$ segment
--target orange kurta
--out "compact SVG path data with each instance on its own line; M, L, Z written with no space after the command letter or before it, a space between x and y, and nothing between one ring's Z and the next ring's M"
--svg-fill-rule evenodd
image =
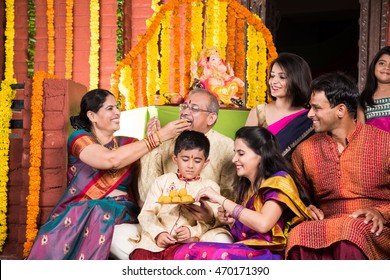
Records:
M347 137L348 145L342 153L338 152L337 145L332 138L324 133L318 133L299 145L293 155L292 159L298 182L311 198L316 202L318 207L324 211L325 219L320 221L310 221L301 223L291 231L288 240L286 255L292 247L297 245L316 249L329 247L333 243L343 240L347 240L358 246L369 259L386 259L390 257L390 133L362 124L358 122L356 129ZM355 211L364 208L375 208L381 213L385 220L385 227L382 233L378 236L370 232L373 223L364 224L364 219L348 217Z

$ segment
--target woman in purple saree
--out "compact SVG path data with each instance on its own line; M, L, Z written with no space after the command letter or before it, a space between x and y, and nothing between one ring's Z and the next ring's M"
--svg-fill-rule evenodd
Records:
M292 152L299 143L311 136L314 132L312 125L312 121L307 117L308 109L306 108L310 95L311 71L306 61L299 56L289 53L281 53L270 65L271 72L268 82L268 93L273 102L265 104L260 104L251 109L246 122L246 126L253 126L258 125L266 128L277 137L283 156L290 160Z
M68 187L51 213L46 223L40 227L29 255L27 259L108 259L110 252L111 241L115 225L123 223L137 223L137 216L139 212L138 201L137 178L138 160L152 148L156 147L163 141L173 137L188 126L181 121L174 121L160 130L158 135L154 134L140 142L136 138L114 136L114 132L119 129L120 112L117 107L116 99L108 90L96 89L85 94L81 102L80 115L71 117L71 124L77 130L70 135L68 142Z
M292 171L289 163L281 154L279 146L274 135L262 127L255 126L240 128L236 133L234 162L236 166L239 183L237 187L236 202L228 199L215 192L210 188L206 188L199 191L196 200L204 199L221 205L218 211L218 219L221 224L229 224L235 243L230 244L206 242L198 242L182 245L175 252L173 258L178 260L183 259L189 260L248 259L262 259L267 260L284 259L284 251L289 230L298 223L311 218L299 196L298 190L291 175Z

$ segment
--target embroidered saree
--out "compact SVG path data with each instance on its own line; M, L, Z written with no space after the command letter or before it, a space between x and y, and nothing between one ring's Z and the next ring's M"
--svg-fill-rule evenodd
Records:
M256 106L256 110L259 123L259 126L262 126L268 129L271 133L275 135L278 140L283 156L289 160L291 159L292 152L293 152L297 145L314 134L314 128L313 130L312 120L307 117L308 109L304 109L285 117L278 121L270 125L267 124L265 117L265 104L261 104Z
M259 212L266 201L273 200L280 202L286 207L277 223L270 231L264 234L258 232L241 223L238 219L230 230L236 242L231 244L204 242L198 242L186 244L177 249L175 253L174 259L181 260L183 259L188 260L240 260L247 259L270 260L277 259L279 260L284 258L284 249L286 245L288 233L290 229L302 221L310 219L311 217L302 201L300 200L297 188L292 178L285 172L278 172L263 182L258 191L247 202L243 202L242 205L249 209Z
M97 170L83 163L79 158L80 152L87 146L98 142L91 134L84 130L78 130L71 134L68 140L68 187L51 213L46 223L41 226L29 255L27 259L108 259L114 226L121 223L137 223L138 207L130 187L132 180L136 180L135 163L114 172L107 170ZM119 147L138 140L127 137L117 137L104 146L113 149L116 140ZM128 195L124 195L112 197L106 195L115 189L127 190Z

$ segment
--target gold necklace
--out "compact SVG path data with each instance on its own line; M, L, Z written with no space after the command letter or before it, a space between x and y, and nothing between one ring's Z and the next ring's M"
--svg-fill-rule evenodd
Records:
M117 177L118 169L108 169L106 170L113 180L115 180ZM115 150L119 148L117 140L115 136L113 136L113 138L114 146L112 148L108 148L108 149L113 150ZM91 131L91 133L99 144L104 147L105 147L100 141L96 135Z

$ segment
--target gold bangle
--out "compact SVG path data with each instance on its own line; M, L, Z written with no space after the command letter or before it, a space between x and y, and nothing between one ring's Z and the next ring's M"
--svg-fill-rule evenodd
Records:
M156 144L152 135L149 135L147 138L148 141L152 149L154 149L156 146Z
M147 137L148 140L151 145L152 149L153 149L159 146L159 144L157 144L155 140L153 135L151 135Z
M159 131L157 129L156 134L160 142L161 145L163 143L161 135Z
M151 148L149 143L147 139L146 141L145 137L143 140L145 143L149 151L151 151Z

